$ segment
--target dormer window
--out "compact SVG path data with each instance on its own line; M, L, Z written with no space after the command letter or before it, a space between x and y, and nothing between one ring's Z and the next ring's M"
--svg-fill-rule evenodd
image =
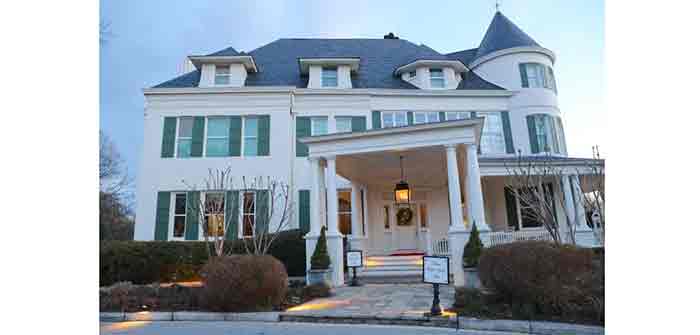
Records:
M443 70L438 68L431 68L430 71L430 80L431 88L444 88L445 86L445 80Z
M412 79L416 77L416 71L414 70L412 71L410 71L409 74L409 79Z
M336 67L323 67L322 69L321 82L321 87L338 87L338 68Z
M215 68L215 85L230 85L231 74L229 66L223 66L217 65Z

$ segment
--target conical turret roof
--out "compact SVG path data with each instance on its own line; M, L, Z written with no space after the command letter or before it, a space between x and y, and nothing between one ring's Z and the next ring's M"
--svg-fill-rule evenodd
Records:
M480 44L474 59L476 59L496 51L516 47L528 46L541 47L538 43L524 32L498 10L494 16L487 30L485 35Z

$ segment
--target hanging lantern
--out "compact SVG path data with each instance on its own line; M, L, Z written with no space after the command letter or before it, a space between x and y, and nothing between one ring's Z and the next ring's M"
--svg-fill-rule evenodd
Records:
M409 184L405 181L402 161L403 157L400 155L401 178L400 182L396 184L394 192L395 192L395 200L396 204L401 205L406 205L410 203L410 191Z

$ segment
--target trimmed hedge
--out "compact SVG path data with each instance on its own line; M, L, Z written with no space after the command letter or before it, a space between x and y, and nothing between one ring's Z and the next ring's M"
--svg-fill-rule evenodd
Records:
M100 286L107 286L117 282L127 281L136 284L147 284L155 282L165 282L195 280L199 278L199 272L208 260L207 245L204 241L188 241L184 242L168 241L100 241ZM281 261L284 265L289 276L304 276L306 271L305 242L301 230L290 230L281 232L270 248L269 254ZM226 241L225 248L235 254L245 254L244 240Z

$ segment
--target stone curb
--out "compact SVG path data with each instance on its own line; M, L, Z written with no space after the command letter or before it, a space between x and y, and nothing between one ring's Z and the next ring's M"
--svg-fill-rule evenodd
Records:
M604 334L604 327L572 324L565 323L538 321L510 320L493 320L479 319L463 317L459 317L459 328L470 330L492 331L513 332L543 335L566 335L573 334L596 335L600 335Z
M105 322L134 321L248 321L271 322L279 322L279 312L232 313L199 312L187 311L179 311L177 312L139 312L131 313L109 312L101 312L99 317L100 321Z
M283 313L279 316L281 322L327 323L342 324L365 324L388 325L420 326L450 328L457 328L457 317L451 317L449 318L445 317L405 316L384 316L380 315L372 316L359 315L351 316L336 316L320 315L316 316L310 315L302 315L290 313Z

